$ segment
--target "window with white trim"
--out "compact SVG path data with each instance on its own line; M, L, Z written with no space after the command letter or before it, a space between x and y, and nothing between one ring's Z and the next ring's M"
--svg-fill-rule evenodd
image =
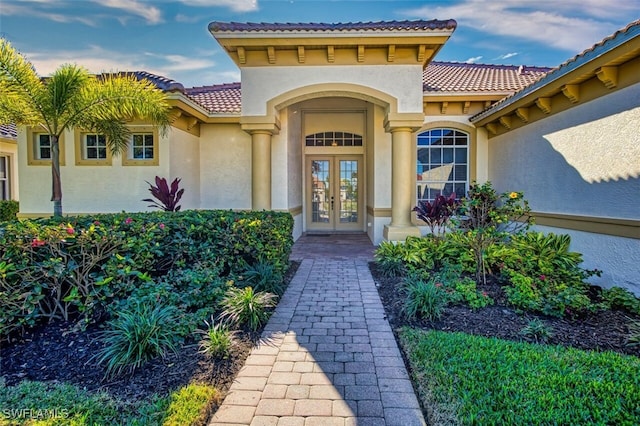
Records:
M51 138L49 134L35 133L34 136L34 152L36 160L51 160Z
M447 197L456 192L456 198L463 198L469 188L469 134L459 130L446 128L429 129L417 135L417 175L416 179L417 201L433 201L439 194Z
M82 154L84 160L104 160L108 159L106 138L104 135L96 134L83 134L82 143Z
M10 172L10 167L9 156L5 155L0 155L0 200L7 200L11 199Z
M130 152L129 155L131 159L136 160L153 160L155 157L155 152L154 137L153 133L133 133L131 136Z

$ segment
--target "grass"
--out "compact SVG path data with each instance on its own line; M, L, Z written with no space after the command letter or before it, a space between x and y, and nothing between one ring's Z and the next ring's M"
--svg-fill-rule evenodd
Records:
M640 359L611 352L592 352L569 348L507 341L464 334L402 328L401 343L407 354L417 388L433 424L501 424L518 425L555 424L638 425L640 420Z
M220 400L220 392L212 386L192 383L177 390L165 398L157 397L144 403L134 404L116 400L105 393L90 393L70 384L48 384L40 382L24 381L16 386L5 386L0 380L0 426L28 425L33 426L47 426L70 425L74 426L105 425L130 425L134 426L155 425L171 426L182 425L205 425L212 409Z

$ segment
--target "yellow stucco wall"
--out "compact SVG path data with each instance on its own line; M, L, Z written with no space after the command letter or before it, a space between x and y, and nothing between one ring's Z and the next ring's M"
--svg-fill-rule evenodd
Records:
M200 138L192 134L176 128L172 128L169 136L170 140L169 146L170 150L170 179L179 178L181 179L180 187L185 190L182 198L180 204L183 210L190 209L195 209L200 207L200 169L201 165L200 156Z
M200 131L200 157L201 161L200 174L200 207L204 209L251 209L251 136L240 128L240 124L201 124Z

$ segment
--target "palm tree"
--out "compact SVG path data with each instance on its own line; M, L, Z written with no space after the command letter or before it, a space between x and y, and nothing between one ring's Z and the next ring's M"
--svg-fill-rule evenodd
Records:
M130 132L124 120L135 118L148 120L165 131L169 124L169 106L164 93L147 80L138 80L132 75L126 73L93 75L80 66L67 64L61 66L49 77L43 79L38 76L32 64L13 48L7 40L0 38L0 124L12 123L40 128L49 135L51 145L52 195L55 216L62 216L62 198L59 138L67 129L78 128L104 135L112 154L117 155L124 152L128 143Z

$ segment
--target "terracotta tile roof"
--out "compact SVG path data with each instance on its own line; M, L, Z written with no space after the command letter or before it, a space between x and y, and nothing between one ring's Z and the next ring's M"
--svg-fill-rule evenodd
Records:
M0 137L8 139L16 139L17 137L17 130L15 124L0 124Z
M521 66L477 64L453 62L432 62L425 69L423 76L423 89L426 95L442 92L514 92L534 82L546 74L551 68Z
M221 22L215 21L210 23L208 28L210 32L259 32L271 31L276 32L288 31L297 32L302 31L317 32L340 31L384 31L391 30L395 31L399 30L412 31L446 29L455 29L457 25L455 20L451 19L449 20L417 20L366 22L332 23L251 23Z
M603 54L625 43L629 40L640 36L640 20L636 20L627 25L625 28L619 30L558 66L552 69L540 79L523 88L519 91L501 100L486 110L470 118L471 122L476 122L515 102L520 99L568 74L578 68L601 56Z
M241 113L241 83L230 83L226 84L214 85L190 88L185 89L185 94L191 99L208 110L213 113Z

